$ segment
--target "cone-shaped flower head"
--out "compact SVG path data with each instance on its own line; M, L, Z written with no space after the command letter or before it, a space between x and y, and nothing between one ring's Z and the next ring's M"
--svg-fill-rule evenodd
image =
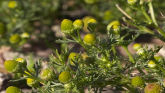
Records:
M60 77L58 78L61 83L67 83L71 80L71 76L70 72L66 71L65 71L61 72L62 73L58 76Z
M6 93L22 93L21 89L18 88L13 86L10 86L6 89Z

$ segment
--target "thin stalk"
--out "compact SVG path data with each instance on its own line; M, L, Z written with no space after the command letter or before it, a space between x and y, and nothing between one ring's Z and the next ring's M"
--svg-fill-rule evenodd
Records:
M137 26L138 29L143 31L152 35L154 35L154 32L148 28L144 26Z
M142 12L145 17L149 22L150 25L152 23L152 19L150 17L146 12L143 6L142 5L141 10Z
M77 37L73 35L70 36L79 44L84 48L86 49L86 48L83 41L80 36L79 32L77 32L78 37Z
M117 9L128 18L132 20L134 19L128 14L117 4L116 5Z
M153 23L156 25L154 26L158 26L158 24L156 20L153 7L152 2L151 0L148 4L150 13L151 15L151 19L152 17Z
M150 29L144 26L138 26L126 20L123 20L130 25L131 25L137 28L142 31L143 31L152 35L155 35L154 31L153 31ZM159 32L161 36L164 36L162 38L157 35L155 36L157 37L163 41L165 41L165 32L161 29L158 27L156 27L157 31Z
M130 25L131 25L139 29L140 30L150 34L154 35L154 32L148 28L144 26L138 26L135 24L126 20L123 20Z
M80 34L78 34L79 36L79 41L80 45L84 47L85 48L86 48L84 43L80 36Z
M132 55L129 51L127 46L124 45L122 46L126 52L128 56L130 61L133 63L135 63L135 61Z

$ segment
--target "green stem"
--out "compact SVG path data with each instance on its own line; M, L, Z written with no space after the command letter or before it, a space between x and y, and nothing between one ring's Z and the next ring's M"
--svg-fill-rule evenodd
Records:
M77 32L78 37L77 37L73 35L71 35L72 38L85 49L86 49L85 45L83 41L80 36L79 32Z
M150 34L154 35L154 32L148 28L144 26L137 26L138 29Z
M154 35L154 32L148 28L144 26L138 26L135 24L126 20L124 21L133 26L134 26L140 30L146 33L148 33Z
M158 27L158 24L156 20L153 7L152 2L151 0L149 3L150 4L148 4L151 15L151 17L153 21L153 22L155 25L158 32L165 38L165 32L161 29Z
M34 76L30 71L26 70L29 74L30 72L30 75L26 73L23 73L27 76L29 77L27 78L31 78L40 82L44 82L45 84L45 81L44 81L39 78Z
M116 51L115 46L112 46L112 50L114 55L116 55Z
M157 31L165 38L165 32L161 29L158 27L156 27Z
M153 21L153 23L156 25L154 26L158 26L158 24L156 20L153 7L152 2L151 0L150 0L148 4L150 13L151 13L151 17Z
M122 46L126 52L128 56L130 61L133 63L135 63L135 61L132 55L129 51L127 46L124 45Z
M133 21L135 20L128 14L117 4L114 6L116 6L118 10L128 18L132 20Z
M141 10L142 12L145 17L149 22L150 25L152 23L152 19L150 17L146 12L143 6L142 5Z

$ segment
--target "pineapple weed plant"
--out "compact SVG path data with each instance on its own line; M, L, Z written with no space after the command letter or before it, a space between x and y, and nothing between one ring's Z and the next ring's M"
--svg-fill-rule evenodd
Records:
M11 60L5 61L4 65L7 71L16 74L20 74L23 76L18 79L10 81L16 82L25 78L28 86L32 87L33 92L46 93L84 93L86 88L89 92L99 93L97 92L102 92L104 87L109 86L114 89L121 91L125 91L125 93L164 93L165 81L165 61L162 56L157 55L158 51L163 47L161 46L156 46L152 49L151 49L136 42L133 46L134 50L136 50L136 54L134 55L130 53L128 49L128 45L132 42L134 42L137 37L142 34L149 34L158 39L165 41L165 33L160 25L161 21L156 19L155 16L154 9L152 4L153 0L128 0L126 5L134 11L139 11L144 17L142 22L138 20L138 15L134 16L129 15L125 10L121 8L119 4L116 4L116 8L125 16L120 20L115 20L111 22L107 25L107 34L103 37L100 36L98 32L96 32L96 28L100 23L93 18L90 18L84 21L85 20L78 19L73 22L68 19L64 19L61 23L61 30L65 35L62 40L57 40L58 43L62 43L61 51L55 50L48 60L48 67L43 69L40 61L35 63L34 68L28 69L26 60L22 58L18 58ZM72 43L79 44L85 51L71 52L72 49L68 48L68 43ZM9 86L6 90L7 93L22 93L21 89L14 86ZM120 47L119 46L123 47L128 56L128 58L123 57L117 52L116 47ZM80 34L84 26L89 32L82 38ZM133 71L139 71L135 74L133 74Z

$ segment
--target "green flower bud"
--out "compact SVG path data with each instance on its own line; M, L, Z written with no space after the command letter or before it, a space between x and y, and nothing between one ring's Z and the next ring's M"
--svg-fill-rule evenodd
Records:
M4 34L5 32L5 26L1 21L0 23L0 35Z
M68 19L64 19L61 23L61 31L65 34L72 34L74 31L74 27L72 21Z
M20 63L14 60L7 60L6 62L5 60L4 66L7 71L10 72L14 73L15 72L20 72L21 68L19 64Z
M108 32L109 31L113 30L114 35L115 34L119 34L120 32L120 22L118 21L114 21L110 23L109 23L107 27Z
M78 59L78 53L72 52L69 54L69 60L71 65L74 66L75 66L74 62L77 57Z
M43 70L42 70L40 75L41 79L46 80L52 80L54 76L54 74L52 70L48 68L47 68Z
M162 93L160 92L161 90L161 86L159 84L155 83L151 83L147 85L144 90L144 93Z
M153 68L157 67L156 66L155 62L152 60L151 59L148 63L148 67Z
M142 44L136 43L133 45L133 49L137 51L138 50L141 48L142 48L141 45Z
M127 0L128 4L132 5L136 4L137 0Z
M96 40L96 38L94 34L89 34L85 35L83 40L85 44L90 45L91 45L95 44Z
M27 65L27 64L26 60L22 58L17 58L16 61L20 63L25 69Z
M15 34L11 36L9 41L10 41L11 44L15 44L20 42L21 39L19 35L17 34Z
M9 1L8 4L9 9L10 8L14 8L17 7L17 2L15 1Z
M85 3L89 4L93 4L97 2L99 0L84 0L85 2Z
M133 77L131 81L131 84L135 87L142 87L144 84L144 80L139 76L135 76L137 77Z
M78 30L82 29L84 25L83 21L79 19L78 19L74 21L73 24L74 28Z
M113 16L110 10L108 10L104 12L104 14L103 19L107 21L111 20L113 17Z
M6 93L22 93L21 89L18 88L13 86L11 86L6 89Z
M38 81L35 80L31 78L27 78L26 81L28 86L33 87L38 87L39 84Z
M71 80L71 76L70 72L66 71L65 71L61 72L62 73L58 76L60 77L58 78L61 83L67 83Z

